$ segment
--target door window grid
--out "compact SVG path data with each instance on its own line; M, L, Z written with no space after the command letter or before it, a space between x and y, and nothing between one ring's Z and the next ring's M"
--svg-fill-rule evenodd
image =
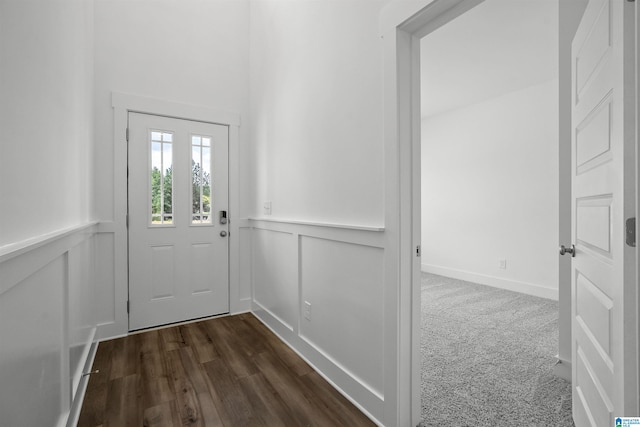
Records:
M192 135L191 139L192 149L192 157L191 161L192 171L192 190L191 194L192 208L192 224L212 224L211 187L211 137L199 135Z
M172 163L173 133L166 131L162 131L150 130L150 137L151 171L150 176L151 184L150 186L151 192L150 196L151 206L150 224L154 226L173 226L173 207L172 203L173 187L173 172Z

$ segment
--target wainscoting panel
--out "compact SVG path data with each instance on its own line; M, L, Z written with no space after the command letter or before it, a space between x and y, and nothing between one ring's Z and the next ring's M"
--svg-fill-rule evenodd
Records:
M93 282L95 262L95 224L86 224L2 248L0 252L0 359L0 425L44 426L74 424L69 415L82 399L86 382L82 376L82 371L91 357L96 329Z
M69 344L69 367L72 380L72 396L77 392L83 370L91 345L94 341L96 328L96 318L94 309L95 303L95 278L92 274L95 270L95 235L91 235L69 251L68 258L69 263L68 316Z
M297 307L296 260L296 247L291 233L261 229L255 229L253 236L253 269L254 285L253 292L255 304L277 319L287 328L292 331L297 327Z
M332 240L300 236L300 278L303 316L300 321L300 335L312 346L345 369L349 373L371 388L376 393L383 395L383 335L383 293L383 249ZM306 303L310 304L309 314L305 315Z
M51 425L52 420L57 420L63 410L61 406L61 391L66 389L62 383L64 375L61 361L64 343L63 326L64 319L63 302L67 272L66 267L66 256L63 255L22 281L0 296L0 340L3 344L0 348L0 411L3 423L7 425Z
M114 268L115 258L115 244L114 240L115 234L111 232L102 232L97 235L96 250L96 259L100 261L96 263L96 279L98 283L96 290L96 300L100 302L96 307L96 316L98 324L103 325L111 325L116 323L115 296L115 272ZM111 334L104 334L107 338Z
M384 229L344 225L292 222L268 219L260 220L250 220L252 259L250 276L252 283L252 309L254 314L351 401L374 420L382 420L384 404L384 338L383 334L384 308L383 286L384 270Z
M239 292L239 301L250 301L251 297L251 292L252 272L251 265L252 261L251 252L251 229L248 227L243 227L238 229L239 235L239 245L240 249L238 259L239 257L239 286L238 284Z

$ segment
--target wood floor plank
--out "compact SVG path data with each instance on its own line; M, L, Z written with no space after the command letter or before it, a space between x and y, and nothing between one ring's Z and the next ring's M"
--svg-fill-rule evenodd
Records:
M247 356L251 356L267 350L267 344L254 325L247 320L251 318L256 319L253 315L242 314L237 319L233 318L224 318L220 319L220 322L224 327L233 332L234 344L238 351L242 351Z
M266 380L262 374L257 374L245 377L239 379L239 384L251 405L252 409L257 413L265 425L275 427L280 426L285 427L292 426L297 424L289 409L282 398Z
M86 394L94 397L90 400L86 400L82 408L79 418L79 422L87 426L99 426L104 423L105 415L105 409L107 401L107 393L109 382L110 372L113 358L114 340L99 343L93 363L92 370L98 370L99 372L92 374L89 378Z
M198 363L193 351L190 346L186 348L182 348L178 353L183 371L181 372L188 378L189 378L194 388L197 393L209 393L209 387L205 370L203 368L201 363Z
M176 402L182 425L191 425L195 427L200 427L204 426L204 421L202 418L202 412L194 389L189 378L184 371L180 357L180 350L174 350L166 353L168 369L173 379L173 387L175 391Z
M252 426L263 426L262 422L248 409L252 406L244 394L239 384L238 379L233 370L229 368L225 361L221 359L218 359L204 364L207 373L216 392L220 413L226 415L225 425Z
M139 373L138 366L136 362L138 351L138 339L127 339L130 337L125 337L114 340L112 352L111 368L109 378L112 379L119 378Z
M167 352L167 356L169 364L169 369L173 378L176 395L176 402L181 419L182 425L197 426L221 426L223 425L212 398L207 384L200 369L196 365L193 353L189 346L175 351Z
M178 410L174 401L168 401L162 403L159 405L148 408L144 411L143 427L170 427L182 425L182 424L178 415Z
M316 425L313 423L319 421L315 409L297 387L294 373L286 369L283 370L283 366L279 360L272 353L264 352L256 356L256 362L261 372L270 384L282 398L296 421L296 425Z
M207 329L201 324L204 322L199 322L180 326L185 331L184 333L188 336L187 341L195 354L199 363L206 363L219 357L217 348L218 346L209 334Z
M206 426L223 426L224 424L217 408L211 391L213 387L209 378L203 365L197 362L196 358L191 348L189 347L180 349L180 357L185 374L191 381L191 383L197 395L198 402L201 409L203 418ZM220 400L215 396L216 399Z
M167 351L175 350L179 348L184 347L188 345L185 339L183 329L182 327L171 327L158 330L159 335L162 340L164 349Z
M109 382L111 383L108 392L108 401L112 403L105 413L105 426L131 427L143 425L143 406L141 402L139 390L139 375L136 374L117 378Z
M322 427L345 426L354 427L375 425L340 394L252 314L242 314L135 334L123 338L101 343L98 348L93 367L102 371L91 376L79 421L78 427L140 426L151 427L174 426L205 426L226 427L249 426L307 426Z
M209 334L218 347L218 352L220 357L235 374L239 377L252 375L258 372L255 365L240 348L241 346L232 328L225 322L212 321L206 324Z
M316 372L313 371L299 378L305 385L305 393L309 399L313 399L314 403L322 408L328 413L333 414L339 425L358 426L374 426L373 422L361 412L350 410L354 405L342 395L335 390L329 383Z
M161 347L161 342L157 331L150 331L145 333L132 335L140 340L140 356L138 359L142 383L145 408L158 405L163 402L175 399L174 389L167 373L167 363L164 352Z
M268 328L257 319L254 317L253 325L256 330L263 338L267 347L271 353L276 355L288 368L296 373L296 375L303 375L313 371L313 369L288 346L282 341Z

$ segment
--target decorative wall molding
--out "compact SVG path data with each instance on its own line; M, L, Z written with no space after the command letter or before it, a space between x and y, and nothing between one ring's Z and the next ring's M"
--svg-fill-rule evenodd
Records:
M0 264L20 255L34 250L42 246L54 243L59 240L90 228L97 224L97 222L88 222L83 224L73 226L35 237L0 247Z
M254 218L249 218L250 221L257 222L271 222L295 225L304 225L331 228L336 228L369 231L383 231L385 230L384 226L377 226L357 225L338 223L317 222L286 219L267 217L256 217Z
M257 317L334 386L373 420L379 424L384 417L384 342L382 332L384 321L384 259L385 233L379 228L312 223L300 221L249 219L246 231L251 235L244 243L249 245L252 310ZM305 302L309 302L311 314L304 312Z
M82 372L93 357L92 349L96 334L96 323L93 316L94 306L97 223L88 222L44 235L4 248L0 263L0 342L12 344L0 347L0 394L7 397L0 402L0 410L4 422L37 425L55 422L60 426L67 424L72 410L81 404L84 392ZM40 411L32 411L37 406Z

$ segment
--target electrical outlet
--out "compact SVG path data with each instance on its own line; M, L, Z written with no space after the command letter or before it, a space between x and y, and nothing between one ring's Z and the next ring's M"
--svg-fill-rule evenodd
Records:
M304 301L304 307L303 312L304 318L310 321L311 319L311 303L307 301Z
M272 213L272 202L270 201L265 201L263 204L263 211L264 215L271 215Z
M502 269L506 269L507 267L507 260L505 259L499 259L499 268Z

